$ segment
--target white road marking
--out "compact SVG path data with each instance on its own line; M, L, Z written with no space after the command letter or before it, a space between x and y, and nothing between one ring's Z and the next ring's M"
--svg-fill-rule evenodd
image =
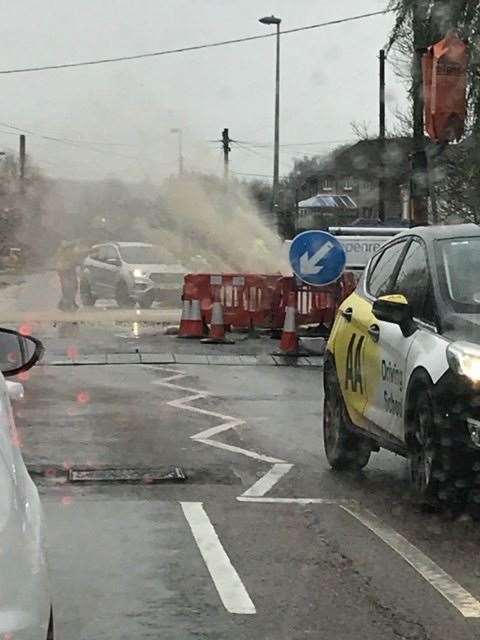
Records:
M209 439L203 439L197 436L192 436L191 439L213 447L221 449L245 456L259 461L273 464L283 462L279 459L262 454L260 454L250 450Z
M376 535L393 550L397 553L465 617L476 618L480 617L480 602L476 599L432 560L400 534L380 521L375 515L366 510L354 506L338 505L344 510L355 518Z
M337 505L341 506L342 500L315 498L285 498L263 497L250 497L243 495L236 497L237 501L253 503L278 504L292 504L305 505L314 504ZM352 502L350 501L346 500L342 502Z
M218 593L227 611L234 614L256 614L256 609L238 574L223 547L214 528L205 511L201 502L180 502L182 509L204 561L209 571Z
M152 384L179 391L187 392L187 395L181 397L166 403L167 405L194 413L211 417L221 420L221 424L209 428L191 436L192 440L217 448L221 449L245 456L256 460L272 464L283 463L283 460L260 453L211 439L215 435L240 426L246 424L243 420L217 412L193 406L190 403L194 401L212 397L212 393L171 383L175 380L184 379L187 375L185 372L174 369L163 367L156 367L157 370L164 371L173 375L152 382Z
M376 535L411 566L465 617L480 618L480 602L476 599L432 560L400 534L380 521L375 515L354 505L352 501L314 498L283 498L265 497L265 495L292 466L281 460L268 456L213 440L213 436L246 423L244 421L227 415L191 406L187 403L211 397L210 393L174 384L172 381L186 377L186 373L163 367L158 368L174 375L155 381L155 384L188 393L188 395L167 403L168 405L221 420L221 424L191 436L195 441L243 455L260 461L275 464L270 470L242 495L236 501L269 504L290 504L307 505L312 504L337 505L355 518ZM182 503L182 507L205 561L227 610L239 613L255 613L255 609L239 578L224 551L209 520L200 503ZM237 582L233 592L244 595L239 597L243 604L247 603L247 611L235 611L225 602L222 587L227 565L229 571L233 573ZM213 536L217 543L211 546L206 542ZM198 524L198 538L192 522ZM213 571L209 563L214 558L218 559L213 564ZM218 585L215 575L220 576ZM235 608L236 595L232 601Z
M277 482L292 469L293 464L281 463L277 463L253 485L246 491L242 495L242 497L261 497L270 491Z

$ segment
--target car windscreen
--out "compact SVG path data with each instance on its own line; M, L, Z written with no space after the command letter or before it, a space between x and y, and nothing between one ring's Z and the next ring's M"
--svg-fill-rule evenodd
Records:
M161 251L159 247L151 246L131 245L133 246L120 246L120 253L123 261L129 264L156 264L169 262L166 252Z
M478 275L480 271L480 236L460 238L453 238L437 241L436 246L437 258L439 266L443 293L458 313L480 313L480 281Z

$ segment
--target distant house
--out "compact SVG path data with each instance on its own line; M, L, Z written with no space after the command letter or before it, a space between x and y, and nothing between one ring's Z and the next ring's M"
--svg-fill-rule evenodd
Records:
M381 160L381 148L379 139L363 140L353 145L341 147L319 164L318 168L305 178L298 190L299 201L297 227L305 227L306 218L302 220L302 203L312 198L319 198L327 196L343 199L347 198L355 204L355 217L378 219L379 181L383 171L385 183L385 212L388 219L401 219L405 214L410 176L410 155L413 149L411 138L392 138L386 140L383 155L383 164ZM335 219L329 224L345 224L354 212L350 207L339 204L327 212Z
M313 228L320 228L341 223L344 224L349 224L355 220L358 216L358 209L356 204L352 198L348 195L324 194L318 194L298 203L298 208L297 231Z

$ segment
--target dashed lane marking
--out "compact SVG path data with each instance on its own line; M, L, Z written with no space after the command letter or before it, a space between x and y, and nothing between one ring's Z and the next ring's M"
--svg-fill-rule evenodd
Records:
M197 400L206 399L214 395L208 392L183 386L176 384L172 384L174 380L186 378L186 374L177 370L162 367L157 369L174 375L153 381L153 384L180 391L187 392L186 396L167 402L167 405L194 413L204 415L218 419L222 421L220 424L202 431L192 436L192 440L211 446L249 457L259 461L273 464L285 462L283 460L222 442L217 441L212 439L213 436L245 424L243 420L217 412L192 406L191 403Z
M256 498L265 496L281 478L289 472L292 468L294 464L281 463L277 463L253 485L248 490L243 493L241 497Z
M264 497L250 497L244 495L237 497L237 501L250 503L277 504L289 504L308 505L313 504L336 505L341 505L342 500L327 499L319 498L286 498ZM352 502L347 500L346 500L342 502Z
M233 614L256 614L256 609L243 583L225 551L213 526L201 502L180 502L183 512L219 595L227 611Z
M432 560L400 534L380 521L374 514L359 507L342 505L340 507L360 522L377 536L401 557L460 612L465 618L480 618L480 603L448 574L444 571Z

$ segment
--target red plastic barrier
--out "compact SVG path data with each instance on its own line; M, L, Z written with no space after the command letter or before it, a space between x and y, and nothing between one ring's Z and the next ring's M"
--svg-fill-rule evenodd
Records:
M282 328L285 316L285 309L291 292L295 292L297 307L297 321L299 325L315 324L330 327L333 322L338 306L356 288L355 275L346 271L341 278L335 283L321 287L312 286L301 282L293 276L246 274L189 274L185 276L183 295L183 299L199 299L203 318L207 325L211 320L212 306L217 292L222 303L225 324L237 327Z
M183 297L187 299L199 298L203 317L208 324L210 322L213 303L217 290L223 307L225 324L237 327L271 327L273 298L278 282L283 276L278 275L235 274L189 274L185 276Z
M328 285L321 288L303 283L292 277L284 278L280 284L280 298L274 311L274 315L273 328L280 328L283 324L285 313L285 309L291 292L296 293L297 315L297 323L300 325L308 325L312 324L330 327L335 316L340 301L344 299L343 290L341 283L336 283L332 285Z

